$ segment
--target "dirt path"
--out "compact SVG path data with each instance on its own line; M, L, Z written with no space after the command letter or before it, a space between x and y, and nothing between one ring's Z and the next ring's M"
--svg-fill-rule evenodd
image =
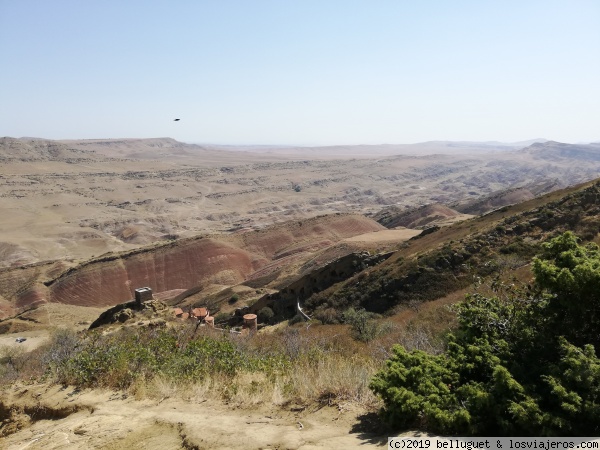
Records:
M0 439L0 448L9 450L38 449L202 449L318 449L345 448L343 449L386 447L387 437L353 431L360 427L359 411L328 407L305 411L259 407L252 409L237 409L233 406L208 402L196 403L176 399L156 400L136 400L121 393L95 390L78 391L74 388L39 386L15 387L2 393L1 418L5 421L9 408L13 409L10 423L0 430L5 432L7 427L21 425L20 430Z

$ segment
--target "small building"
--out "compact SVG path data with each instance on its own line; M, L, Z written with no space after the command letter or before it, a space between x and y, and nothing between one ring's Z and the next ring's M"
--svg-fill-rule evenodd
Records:
M149 287L142 287L144 288L139 288L135 289L135 300L137 305L141 307L141 303L153 299L152 289Z
M191 313L191 315L195 317L200 321L204 320L208 315L209 317L209 312L206 307L201 307L199 308L194 308Z
M248 330L252 332L257 330L257 315L255 314L245 314L243 317L243 328Z

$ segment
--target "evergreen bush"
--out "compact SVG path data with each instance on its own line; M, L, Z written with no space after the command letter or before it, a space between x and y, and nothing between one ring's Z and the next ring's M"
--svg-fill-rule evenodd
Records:
M599 343L598 322L600 307L600 251L595 244L580 246L572 233L568 232L544 244L542 254L533 261L535 284L526 289L496 283L494 288L498 296L489 298L478 294L469 295L457 309L459 326L455 334L449 337L448 348L444 354L435 356L419 351L408 352L400 346L395 346L393 356L373 379L370 388L384 400L383 417L393 425L401 427L417 427L437 433L460 435L567 436L596 435L600 430L600 362L594 349Z

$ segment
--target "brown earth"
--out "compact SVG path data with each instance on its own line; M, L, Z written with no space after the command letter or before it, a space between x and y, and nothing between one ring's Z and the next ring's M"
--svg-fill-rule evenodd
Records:
M441 204L429 204L416 208L402 208L395 206L384 209L373 216L373 219L380 223L388 228L404 227L405 228L422 228L435 225L441 222L449 223L459 220L464 220L473 216L461 213Z
M462 204L456 205L456 209L462 212L475 215L478 215L504 206L521 203L534 198L538 195L535 192L525 187L521 188L517 188L504 191L474 201L470 201Z
M413 207L434 202L446 204L473 200L510 188L526 186L530 191L540 185L554 189L598 177L600 162L594 159L596 146L579 146L569 153L570 147L554 143L540 144L525 152L517 147L470 143L428 143L419 147L388 146L356 148L338 147L311 149L270 149L266 151L190 145L167 139L140 139L57 141L3 138L0 142L0 266L15 266L41 261L63 259L85 260L110 251L123 251L156 242L208 232L232 233L239 230L258 229L278 222L340 212L375 213L387 206ZM545 145L554 158L544 157ZM546 185L548 179L558 180L552 187ZM443 154L423 155L423 151Z
M26 311L11 319L0 321L0 338L2 338L0 345L14 342L14 338L21 336L26 337L47 337L49 329L65 327L70 329L79 330L87 329L91 323L103 312L104 308L98 308L86 306L68 305L56 303L45 303ZM7 336L9 337L8 341L3 339Z
M85 306L109 306L131 299L135 288L147 286L158 292L180 289L209 284L236 285L269 266L273 271L277 267L298 264L308 259L313 254L349 237L384 229L381 225L363 216L339 214L281 224L250 232L226 235L218 235L177 240L161 246L117 254L108 254L74 267L60 263L52 263L0 270L0 293L3 299L0 305L0 318L9 317L20 311L48 302ZM397 236L396 240L406 239L411 236Z
M372 242L399 241L403 241L419 235L421 232L420 230L402 229L396 229L394 230L385 230L368 233L346 238L345 241L350 242Z
M524 149L488 147L492 153L470 143L430 143L422 148L447 148L453 151L438 155L366 157L338 159L346 147L321 148L312 160L301 159L301 151L252 152L184 144L170 139L143 139L59 141L4 138L0 140L0 213L0 265L7 268L0 271L0 317L9 317L28 308L48 302L105 306L130 299L134 288L149 285L157 292L209 284L235 285L249 279L265 277L293 278L306 262L326 259L325 255L367 249L381 252L406 239L412 232L382 233L382 226L362 216L391 205L390 226L424 227L433 224L447 224L467 218L441 203L493 197L493 193L505 203L599 175L600 159L596 161L597 146L571 146L549 142ZM492 200L481 203L479 209L498 205ZM213 234L199 239L198 234L208 232ZM339 246L343 240L353 248ZM315 217L326 213L333 218ZM543 156L546 149L553 158ZM334 216L340 212L353 215Z

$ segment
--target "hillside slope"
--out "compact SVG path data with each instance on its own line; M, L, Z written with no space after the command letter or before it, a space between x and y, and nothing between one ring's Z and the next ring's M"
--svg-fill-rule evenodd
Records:
M92 151L81 149L76 149L57 141L37 139L17 139L3 136L0 140L0 162L6 163L11 162L34 162L61 161L71 163L75 163L105 160L106 158L99 155Z
M120 253L110 253L72 267L62 262L51 262L10 269L0 270L0 318L4 317L45 302L54 302L86 306L105 306L117 304L133 297L133 290L138 287L149 286L156 292L178 289L186 289L203 284L214 283L224 285L234 285L246 280L255 272L270 264L287 266L307 260L315 251L327 248L346 238L384 229L382 225L363 216L338 214L276 225L261 230L235 234L204 236L174 241L169 243Z
M594 162L600 161L600 143L584 144L567 144L554 141L548 141L541 143L535 143L520 151L537 159L551 160L555 161L559 159L564 159Z
M600 161L591 160L580 146L560 145L560 154L549 153L542 159L535 149L486 153L403 156L357 159L339 149L337 158L312 153L289 155L228 150L181 143L168 138L61 141L3 138L0 142L0 194L3 208L0 220L0 267L15 266L50 260L67 259L85 260L107 252L121 252L177 237L190 237L200 234L263 228L271 224L338 212L371 215L392 204L406 209L434 203L452 206L488 197L502 190L524 187L536 195L532 188L556 180L551 190L596 178L600 172Z
M527 264L540 248L540 243L570 229L585 241L597 239L600 228L600 181L596 181L559 191L516 205L505 207L483 216L455 224L409 242L386 261L351 278L309 298L306 303L313 311L330 307L341 309L354 305L378 312L387 312L399 306L433 300L470 285L479 279L496 274L504 270L514 271Z
M372 218L388 228L402 227L411 228L416 228L423 227L437 221L458 218L461 213L441 204L429 204L420 207L404 209L397 206L388 207L373 216Z

